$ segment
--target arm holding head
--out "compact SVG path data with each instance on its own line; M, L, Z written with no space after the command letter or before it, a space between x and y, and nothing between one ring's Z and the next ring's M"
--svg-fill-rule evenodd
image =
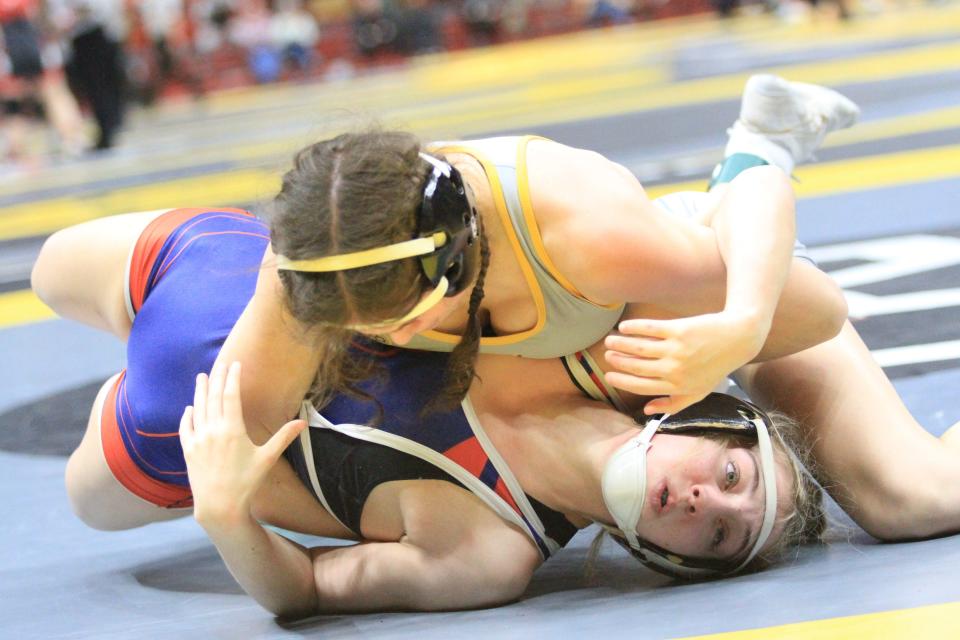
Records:
M793 276L794 198L788 179L777 169L763 166L745 172L731 183L702 224L663 213L649 200L639 183L623 168L596 154L551 144L549 157L543 150L549 143L531 144L530 178L533 203L547 252L584 298L600 303L637 302L644 321L621 323L620 332L632 334L607 346L614 352L611 362L619 371L608 378L613 385L638 394L672 396L652 406L649 412L678 410L703 397L721 378L762 353L778 353L827 339L841 325L839 294L824 303L832 321L801 322L795 327L773 329L775 321L790 323L810 316L793 307L802 303L798 290L814 290ZM791 304L791 309L778 307L783 298ZM678 320L651 320L655 318L683 318ZM777 342L766 345L771 334Z

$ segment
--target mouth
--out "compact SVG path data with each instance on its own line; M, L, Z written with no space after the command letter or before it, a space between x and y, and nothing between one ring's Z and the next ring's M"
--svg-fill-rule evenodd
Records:
M661 514L667 506L669 498L669 488L667 485L666 481L662 481L651 493L651 504L655 513Z

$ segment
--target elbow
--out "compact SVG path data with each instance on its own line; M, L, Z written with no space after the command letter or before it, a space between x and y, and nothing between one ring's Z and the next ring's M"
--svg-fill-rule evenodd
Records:
M847 303L841 291L837 288L835 292L820 297L817 302L809 307L809 315L803 324L804 328L796 337L796 341L789 349L790 354L811 348L835 338L841 331L847 319Z
M802 271L811 275L799 298L794 297L803 305L805 320L799 324L804 328L799 332L802 336L803 348L811 347L830 340L839 334L848 318L848 305L843 291L835 281L822 271L801 260L795 259L795 264L799 264Z
M817 320L814 327L814 344L819 344L835 337L839 334L848 318L848 304L842 291L836 284L831 281L831 286L823 292L815 309Z
M501 582L499 586L499 594L503 602L509 602L517 600L522 596L527 589L532 578L533 568L522 565L515 566Z
M276 605L264 607L279 620L285 622L293 622L317 616L321 613L319 607L313 606L294 605L290 603L279 603Z
M488 589L490 601L485 604L492 605L506 604L520 599L527 589L532 578L534 572L541 562L538 554L535 558L531 553L530 557L522 558L514 556L504 557L505 562L496 563L496 570L489 576Z

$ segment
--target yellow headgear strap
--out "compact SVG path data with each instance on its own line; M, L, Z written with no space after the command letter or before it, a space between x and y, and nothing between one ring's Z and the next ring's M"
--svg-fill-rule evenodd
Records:
M406 314L399 318L367 324L358 324L346 325L348 329L361 332L374 332L395 326L398 327L409 322L428 311L438 304L444 298L449 286L447 278L443 277L433 291L424 297Z
M292 260L282 255L276 255L278 269L305 272L332 272L353 269L432 253L447 242L446 232L438 231L431 236L405 241L382 247L345 254L300 260Z

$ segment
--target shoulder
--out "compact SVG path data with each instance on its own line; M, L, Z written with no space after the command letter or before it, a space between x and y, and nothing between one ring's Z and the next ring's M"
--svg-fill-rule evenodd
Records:
M530 198L534 215L546 245L561 243L566 246L589 245L598 237L606 238L609 232L618 228L624 220L635 214L641 214L652 206L641 184L626 168L596 152L575 148L549 141L536 140L530 142L527 158Z
M627 168L594 152L545 141L537 141L530 144L527 161L531 204L546 251L558 270L589 300L605 304L631 301L630 290L616 284L616 277L649 261L660 262L666 250L676 250L686 234L683 223L668 218L652 203L639 181Z

